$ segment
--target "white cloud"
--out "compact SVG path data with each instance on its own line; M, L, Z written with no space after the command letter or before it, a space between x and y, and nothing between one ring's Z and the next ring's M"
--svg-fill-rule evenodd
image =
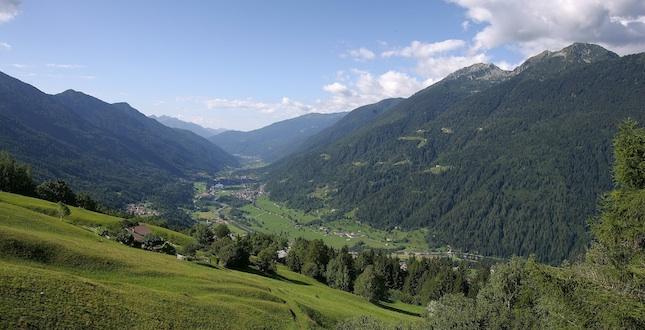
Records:
M222 109L226 109L228 110L233 109L258 111L262 113L269 114L275 113L279 111L283 113L294 114L300 114L310 112L313 108L306 104L292 100L287 97L283 97L280 102L269 103L257 101L252 99L233 99L217 98L209 99L204 102L207 108L213 110Z
M325 100L316 102L313 108L318 112L328 112L348 111L363 105L376 102L386 98L397 97L406 97L427 86L425 83L410 75L397 71L391 70L376 76L369 72L360 70L352 70L353 79L351 80L351 87L337 82L323 86L323 90L329 93L330 97Z
M0 42L0 50L11 50L12 48L13 47L9 44L5 42Z
M346 56L353 58L355 60L360 61L364 61L373 60L376 56L376 54L372 51L366 48L360 47L362 48L348 50L350 51L343 55Z
M451 39L432 43L426 43L418 41L414 41L408 46L403 48L386 51L381 54L384 57L390 57L397 56L406 57L423 58L456 50L464 47L466 44L463 40Z
M473 38L473 49L484 50L506 45L513 47L527 57L545 49L557 49L574 42L590 42L602 45L623 54L644 51L645 47L645 0L559 0L523 1L511 0L448 0L468 10L466 14L470 21L485 25Z
M334 82L334 83L323 86L323 90L330 93L335 94L346 94L350 92L348 88L344 85L338 82Z
M73 64L60 64L50 63L45 65L50 68L63 69L76 69L85 68L85 65Z
M21 1L19 0L0 0L0 23L4 23L9 21L19 14L19 8Z

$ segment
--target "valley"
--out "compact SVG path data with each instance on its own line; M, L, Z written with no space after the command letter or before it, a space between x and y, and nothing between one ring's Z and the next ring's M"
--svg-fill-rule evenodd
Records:
M178 260L175 256L156 253L128 247L100 236L94 231L99 226L117 226L123 220L73 207L69 217L63 221L47 214L47 209L55 209L56 204L31 198L0 192L0 291L3 298L0 304L0 326L4 328L26 327L47 328L198 328L245 329L252 328L293 329L327 326L358 313L373 315L386 323L415 322L424 307L384 302L382 307L370 304L357 296L329 288L306 276L294 273L281 265L274 276L261 276L250 271L241 271ZM189 244L194 238L174 232L154 227L178 246Z

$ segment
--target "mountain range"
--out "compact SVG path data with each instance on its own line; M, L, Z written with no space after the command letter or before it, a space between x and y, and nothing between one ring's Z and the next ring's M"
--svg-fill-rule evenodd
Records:
M80 92L70 90L54 95L46 94L30 85L0 72L0 148L9 152L18 159L31 165L33 172L38 179L60 178L69 182L76 190L86 191L110 207L121 207L126 203L142 200L161 193L184 178L198 172L206 171L211 172L239 165L235 158L203 138L189 131L169 128L139 112L126 103L110 104Z
M227 129L220 128L218 129L209 128L190 122L184 121L180 119L174 117L163 115L159 116L151 115L150 118L154 119L168 127L181 129L188 130L192 132L205 138L209 138L213 136L221 133L227 131Z
M629 117L641 121L645 120L645 53L621 57L597 45L577 43L556 52L544 52L529 59L514 71L505 71L491 64L478 64L459 70L437 83L395 104L375 117L351 128L338 135L323 133L310 139L311 148L287 157L267 168L267 188L272 198L306 210L319 208L333 211L329 218L351 217L381 228L429 228L428 240L434 247L447 245L461 250L499 256L536 254L540 260L556 263L579 254L587 244L587 220L593 216L602 193L610 189L611 139L620 123ZM332 125L326 132L336 130ZM344 118L352 118L353 111Z
M209 140L222 148L229 153L245 159L254 159L266 162L273 162L298 150L304 141L340 120L346 114L345 112L327 114L313 113L282 121L254 130L246 132L238 131L227 131L211 137Z

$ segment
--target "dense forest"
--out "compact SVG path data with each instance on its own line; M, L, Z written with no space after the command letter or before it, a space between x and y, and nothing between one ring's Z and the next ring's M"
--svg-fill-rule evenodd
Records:
M587 219L594 214L598 197L613 186L609 169L612 158L611 140L620 122L629 117L644 121L645 58L643 54L620 57L596 45L575 44L558 52L545 52L529 60L513 72L503 71L491 65L478 65L461 70L403 101L372 122L348 135L327 144L287 158L269 168L267 188L273 198L303 209L320 208L336 209L337 217L344 217L349 211L358 220L383 228L430 228L429 243L434 246L449 245L459 249L497 256L536 255L538 260L554 263L579 255L588 243Z

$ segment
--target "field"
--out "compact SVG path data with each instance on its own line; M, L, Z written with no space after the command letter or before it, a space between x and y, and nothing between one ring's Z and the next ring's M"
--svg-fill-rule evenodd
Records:
M120 219L75 208L69 217L63 220L52 216L55 205L44 201L0 192L0 318L0 328L138 328L143 329L198 328L242 329L255 328L269 329L331 327L340 320L361 315L372 315L386 323L417 322L419 318L410 314L421 313L423 308L396 303L383 306L371 304L357 296L327 287L307 277L280 268L277 275L271 278L255 274L252 270L236 271L181 261L172 256L131 248L106 239L95 234L92 228L96 226L109 226L117 223ZM186 236L169 231L165 233L177 241L191 240Z
M410 251L426 251L428 247L425 239L426 235L425 230L406 231L396 230L388 231L378 230L350 219L333 221L318 225L308 226L310 222L319 219L317 216L290 209L272 201L265 196L257 199L254 205L250 204L242 208L253 221L249 226L254 230L278 234L283 234L290 238L301 237L308 239L321 239L329 245L339 248L345 245L350 246L362 241L367 247L389 249L398 248Z

